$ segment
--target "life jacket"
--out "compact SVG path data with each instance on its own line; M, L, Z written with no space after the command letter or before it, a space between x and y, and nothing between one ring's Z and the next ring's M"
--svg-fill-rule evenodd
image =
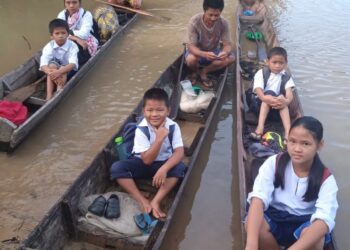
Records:
M326 167L324 167L323 174L321 181L321 186L327 178L332 175L328 168ZM281 153L277 155L276 158L275 177L277 177L277 171L278 165L280 158L281 157L283 153Z
M14 102L1 100L0 103L0 117L4 118L12 122L16 125L18 126L24 122L28 117L28 111L27 107L20 102Z
M92 30L90 32L97 40L100 44L100 34L99 27L95 19L93 18L92 17L93 23ZM66 9L65 11L65 19L68 23L68 19L69 13ZM83 18L86 13L86 11L85 9L82 16Z
M150 139L150 135L149 130L147 126L139 126L139 122L131 122L126 124L124 128L122 133L123 141L121 145L123 146L128 157L129 158L134 155L137 155L132 152L134 145L135 130L138 128L145 134L149 141ZM175 128L175 124L173 124L169 126L169 130L168 137L171 147L172 151L173 151L172 143L173 139L173 136Z

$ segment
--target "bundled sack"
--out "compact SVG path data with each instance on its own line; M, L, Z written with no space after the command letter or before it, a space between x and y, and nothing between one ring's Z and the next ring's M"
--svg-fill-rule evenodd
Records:
M202 110L203 110L207 109L211 101L215 96L214 92L210 91L202 92L204 91L200 90L198 96L195 92L192 87L191 81L187 80L183 80L185 81L181 81L181 83L183 90L181 94L180 107L180 108L183 112L190 113L196 113Z
M100 38L101 42L106 42L112 35L114 33L119 29L119 26L118 17L113 7L104 5L97 7L94 11L94 18L96 21L98 25L100 32Z
M28 117L28 111L27 107L20 102L16 102L6 101L2 100L1 102L0 100L0 117L4 118L12 122L16 125L18 126L22 124Z

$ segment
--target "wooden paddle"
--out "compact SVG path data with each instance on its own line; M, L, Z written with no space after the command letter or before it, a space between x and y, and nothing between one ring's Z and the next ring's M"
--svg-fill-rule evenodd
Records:
M137 13L143 15L152 17L156 18L161 21L170 21L171 19L172 18L157 15L143 10L131 8L123 5L110 3L100 0L95 0L95 1L108 5L124 10L131 12Z
M267 58L266 50L264 46L261 42L260 43L255 35L255 30L253 29L253 25L249 25L249 27L251 30L253 34L254 39L257 45L257 53L259 61L265 62L265 61Z
M46 80L46 74L39 79L33 83L30 84L20 88L16 89L12 91L6 96L5 95L4 100L22 102L28 98L36 91L38 84L42 82L45 78Z

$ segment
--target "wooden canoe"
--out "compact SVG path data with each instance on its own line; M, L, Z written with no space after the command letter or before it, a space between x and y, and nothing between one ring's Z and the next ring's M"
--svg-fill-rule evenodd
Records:
M29 113L29 118L22 124L17 126L7 119L0 117L0 151L5 151L9 152L13 151L38 124L47 117L47 116L70 92L72 88L80 82L83 77L105 53L115 40L122 35L127 27L136 19L137 15L130 14L126 14L122 12L118 12L118 18L120 22L120 29L112 35L111 38L100 47L96 55L88 60L70 80L66 84L62 91L54 95L54 97L49 101L45 101L45 90L46 86L45 81L41 84L42 89L31 96L22 103L28 107ZM0 89L4 91L0 93L0 97L4 97L13 91L34 82L44 74L39 70L41 51L38 51L34 56L14 70L0 78Z
M79 201L92 194L97 194L112 190L120 190L116 183L112 183L109 178L109 171L111 164L118 159L113 140L116 136L120 135L123 128L128 122L133 121L141 114L142 106L141 102L138 105L125 121L119 130L111 139L102 151L96 156L92 162L74 182L60 199L51 209L23 243L22 247L30 249L60 249L74 242L79 242L79 244L93 244L104 248L115 249L159 249L162 244L179 202L187 183L188 178L198 158L214 116L218 113L219 104L222 96L227 75L227 69L215 73L218 83L215 88L215 96L206 110L191 114L179 110L179 104L181 89L179 81L185 78L189 71L187 67L183 65L183 56L180 56L160 77L153 86L162 88L166 90L170 97L171 109L171 116L180 126L185 147L185 157L184 161L188 167L187 173L183 179L169 195L162 205L163 209L167 212L167 217L165 221L160 221L152 231L146 241L142 243L137 242L131 237L114 237L105 232L99 235L79 225L78 219L83 215L78 211ZM157 190L151 186L151 182L147 179L142 181L137 181L140 190L151 197Z
M258 59L257 46L255 41L248 40L245 36L246 31L251 31L250 27L254 27L255 31L260 31L263 35L263 41L260 42L260 46L267 51L273 47L280 46L278 39L272 24L269 12L263 1L260 1L259 13L258 11L255 16L242 16L243 8L240 4L236 12L237 27L236 31L237 43L236 45L238 61L236 67L236 77L237 81L236 88L236 97L237 103L236 107L237 117L236 121L237 129L237 164L239 175L239 186L241 210L240 211L242 220L246 213L246 203L247 195L251 190L259 168L265 159L257 158L250 154L247 148L247 136L249 132L254 131L257 124L257 117L248 110L245 98L245 91L251 86L252 78L257 70L264 66L264 62ZM293 100L289 107L292 121L298 117L303 115L302 107L299 99L297 90L295 90ZM265 130L270 131L283 132L283 126L281 122L266 122ZM246 236L243 223L241 228L242 236L242 242L245 242ZM331 245L324 249L336 249L334 238ZM257 57L251 56L255 54Z

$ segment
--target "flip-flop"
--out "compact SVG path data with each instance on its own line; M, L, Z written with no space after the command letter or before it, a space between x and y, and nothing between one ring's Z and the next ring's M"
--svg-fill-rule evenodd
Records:
M261 141L262 139L262 134L259 134L255 132L251 132L249 135L250 138L254 140Z
M203 85L204 86L208 88L211 88L211 90L214 86L213 81L211 79L207 78L205 79L201 79L201 81Z
M135 223L142 232L146 235L150 233L151 231L156 225L158 221L158 220L155 219L147 213L143 213L133 216Z

